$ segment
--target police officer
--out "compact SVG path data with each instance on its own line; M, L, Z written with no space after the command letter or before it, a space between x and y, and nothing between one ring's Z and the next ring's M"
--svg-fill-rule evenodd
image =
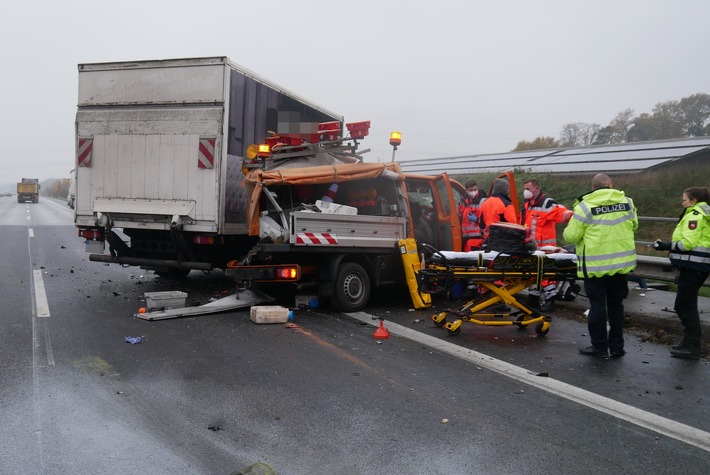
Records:
M565 207L543 193L540 186L539 180L530 177L523 182L524 188L523 194L524 198L524 203L521 212L522 220L522 224L531 229L532 236L536 243L537 247L550 246L557 246L555 223L567 223L572 216L572 212Z
M487 197L485 192L479 189L476 180L470 180L465 183L467 195L458 206L458 212L461 220L463 243L463 251L479 250L482 246L483 240L483 232L482 230L483 222L481 218L481 206L485 201Z
M623 300L628 296L628 287L626 275L636 267L635 232L638 226L638 217L632 200L622 191L613 189L611 179L606 174L597 174L592 180L592 191L580 197L574 208L574 212L563 234L565 241L575 245L578 259L577 276L584 279L585 290L591 306L588 317L588 328L591 340L591 346L579 349L580 353L584 355L606 358L610 355L617 358L625 355L623 334L624 314ZM610 328L607 333L607 320Z
M656 240L652 246L657 250L667 250L672 264L679 268L677 283L677 291L674 308L684 328L684 336L680 344L673 347L670 352L672 356L690 359L699 359L701 352L701 328L697 303L698 292L710 273L710 193L706 187L694 187L684 190L682 196L682 205L685 209L673 233L671 242Z

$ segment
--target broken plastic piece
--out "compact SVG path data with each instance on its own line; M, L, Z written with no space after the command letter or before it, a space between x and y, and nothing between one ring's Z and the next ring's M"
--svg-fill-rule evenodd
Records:
M126 336L125 338L125 342L132 344L136 344L141 342L141 337L136 337Z

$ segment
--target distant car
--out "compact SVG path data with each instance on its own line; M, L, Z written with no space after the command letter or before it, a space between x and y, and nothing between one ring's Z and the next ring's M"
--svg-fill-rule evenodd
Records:
M12 196L12 193L7 191L0 191L0 196L5 197L7 197Z

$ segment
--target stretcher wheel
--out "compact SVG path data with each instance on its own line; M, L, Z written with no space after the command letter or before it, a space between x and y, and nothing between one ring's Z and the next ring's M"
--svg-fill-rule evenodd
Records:
M447 329L448 334L451 336L457 336L461 331L462 325L452 330Z
M540 336L546 336L549 331L549 323L545 329L545 322L542 322L537 324L535 329L537 334Z
M446 316L447 312L441 312L431 316L431 318L434 322L434 326L435 325L440 328L446 325Z
M439 328L444 327L442 326L446 325L446 317L445 317L438 321L434 320L434 325L435 325Z

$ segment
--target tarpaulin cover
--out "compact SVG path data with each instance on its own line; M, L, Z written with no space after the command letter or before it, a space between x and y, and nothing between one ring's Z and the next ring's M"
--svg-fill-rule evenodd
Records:
M287 169L267 170L253 170L245 177L244 181L249 199L247 218L249 229L249 235L255 236L259 234L260 195L263 187L289 185L310 185L340 183L359 180L377 178L384 175L401 174L401 169L399 163L352 163ZM404 187L403 179L400 186Z

